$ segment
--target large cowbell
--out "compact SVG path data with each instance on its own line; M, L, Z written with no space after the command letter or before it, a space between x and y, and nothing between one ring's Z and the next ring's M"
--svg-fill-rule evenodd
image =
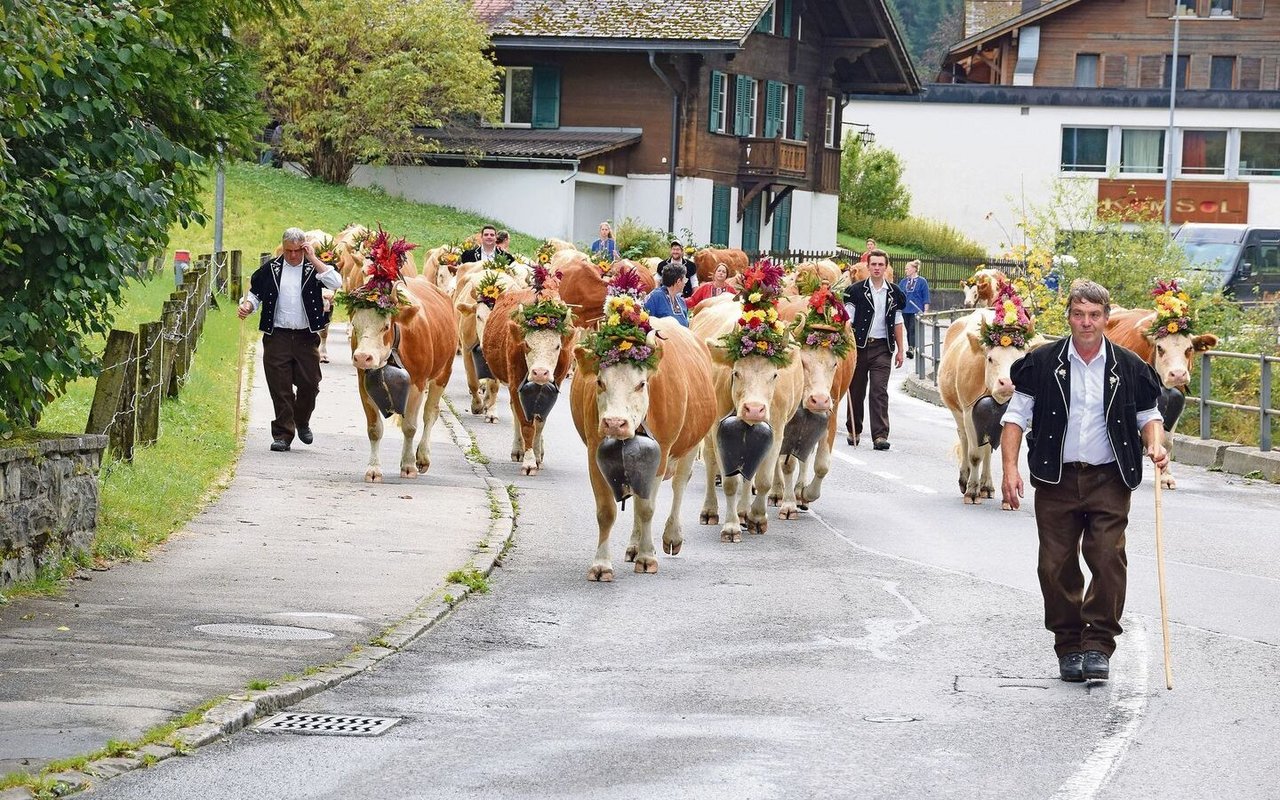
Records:
M382 367L365 371L364 379L366 392L375 405L385 418L397 414L404 415L410 386L410 377L407 371L389 359L387 363Z
M1008 402L1004 403L998 403L989 395L983 395L974 405L971 412L978 441L978 447L990 444L993 449L998 449L1003 428L1001 420L1008 406Z
M660 445L652 438L643 432L626 439L605 437L595 451L596 464L612 490L615 500L620 502L632 495L648 500L653 497L659 481L657 472L661 456Z
M533 420L537 418L547 419L559 396L559 388L554 383L538 384L527 380L518 388L518 395L520 404L527 420Z
M495 378L492 373L483 354L481 345L478 343L471 348L470 356L473 362L477 379L482 380Z
M1164 387L1157 399L1157 406L1163 420L1163 427L1166 432L1172 432L1185 406L1185 395L1181 389Z
M786 425L779 456L784 458L790 456L800 461L806 460L814 451L822 435L826 432L829 422L829 414L818 414L800 407Z
M741 473L746 480L753 480L756 472L773 442L773 431L767 422L762 421L752 425L743 421L735 415L731 414L721 420L716 429L716 440L721 462L720 467L722 476L728 477Z

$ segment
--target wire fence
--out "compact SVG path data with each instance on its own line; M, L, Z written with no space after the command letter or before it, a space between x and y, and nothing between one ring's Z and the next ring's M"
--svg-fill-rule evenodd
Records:
M85 432L108 435L108 453L114 458L131 461L137 446L154 444L161 434L160 415L162 400L179 396L188 376L209 309L218 307L218 296L240 298L243 282L241 251L227 251L200 255L189 269L175 270L176 289L164 303L158 320L139 325L137 331L114 329L109 332ZM163 257L156 257L143 271L153 276L163 269Z

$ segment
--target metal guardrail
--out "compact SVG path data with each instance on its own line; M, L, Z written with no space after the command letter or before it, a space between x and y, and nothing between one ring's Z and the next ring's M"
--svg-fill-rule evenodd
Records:
M1201 352L1199 395L1197 399L1199 407L1199 438L1203 440L1211 439L1211 408L1221 408L1258 414L1259 450L1266 453L1272 449L1271 420L1280 418L1280 410L1272 408L1272 366L1280 363L1280 357L1255 354L1211 350ZM1212 399L1211 394L1212 362L1214 358L1241 359L1258 363L1261 371L1258 405L1247 405ZM942 355L942 343L946 329L956 319L974 311L968 307L916 315L916 356L915 360L916 378L937 384L937 367Z

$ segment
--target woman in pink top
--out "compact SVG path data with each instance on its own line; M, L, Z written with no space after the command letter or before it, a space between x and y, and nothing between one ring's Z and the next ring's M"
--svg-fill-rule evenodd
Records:
M691 313L695 310L698 304L705 300L719 295L729 290L727 282L728 274L728 266L723 263L717 263L712 283L703 283L694 291L688 302L688 306Z

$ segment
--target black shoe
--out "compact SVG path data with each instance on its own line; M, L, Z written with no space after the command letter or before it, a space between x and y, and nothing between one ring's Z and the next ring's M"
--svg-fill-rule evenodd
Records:
M910 359L914 358L914 350L912 349L907 349L906 354L906 358Z
M299 425L297 429L297 437L305 444L312 445L314 438L313 433L310 427L305 425Z
M873 444L874 450L881 451L886 451L890 449L890 442L886 439L882 438L880 439L876 439Z
M1109 657L1101 651L1091 650L1083 654L1082 674L1084 679L1095 680L1107 680L1109 676Z
M1059 662L1061 680L1069 682L1083 682L1085 678L1083 671L1083 666L1085 654L1077 652L1067 654L1060 657Z
M290 450L290 443L282 439L275 439L270 446L270 450L274 452L284 452Z
M856 447L859 445L860 434L853 434L851 435L847 435L846 439L849 446Z

